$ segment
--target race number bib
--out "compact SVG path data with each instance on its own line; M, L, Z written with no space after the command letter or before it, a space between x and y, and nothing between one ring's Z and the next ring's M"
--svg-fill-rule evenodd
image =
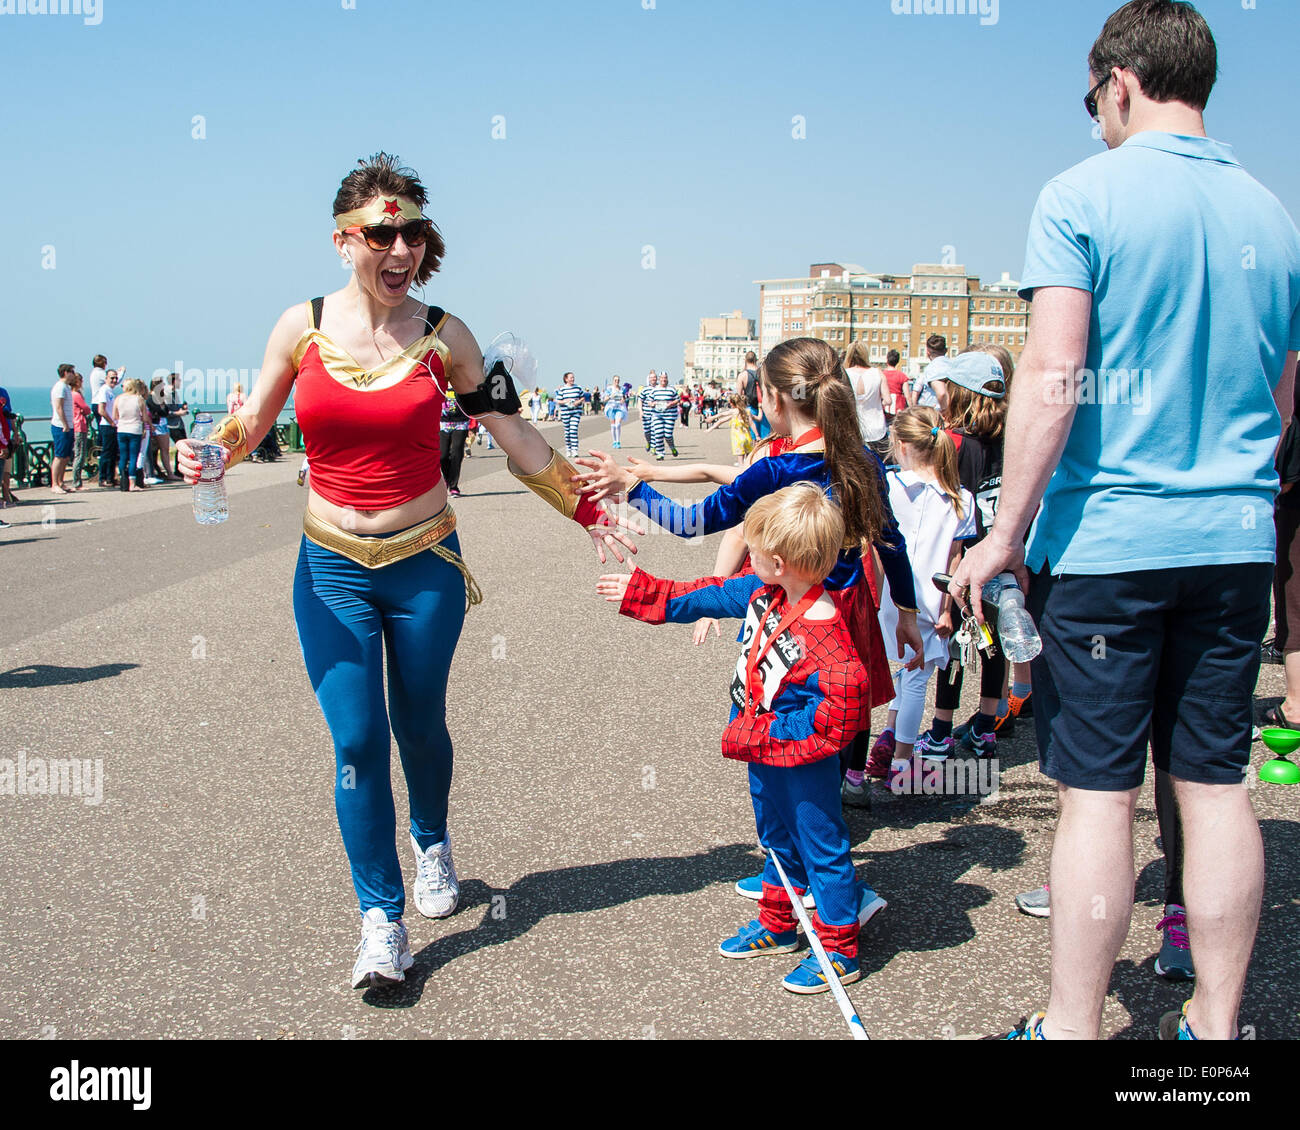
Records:
M761 594L752 601L747 610L741 643L741 651L731 685L732 702L743 712L746 707L745 694L747 661L752 647L758 646L777 628L780 618L775 612L769 612L772 598L767 594ZM786 629L774 642L758 665L756 673L762 688L760 711L770 710L773 699L794 666L804 655L800 642ZM763 634L758 635L761 621Z

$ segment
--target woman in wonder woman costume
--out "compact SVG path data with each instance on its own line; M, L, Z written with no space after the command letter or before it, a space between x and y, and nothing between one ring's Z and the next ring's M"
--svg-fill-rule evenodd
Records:
M590 533L603 563L607 546L621 562L620 546L636 551L619 526L631 527L580 496L569 480L574 471L522 417L514 385L500 363L485 378L479 345L461 320L408 294L438 271L445 247L437 228L421 213L428 195L415 174L381 152L344 177L334 202L334 248L355 273L343 290L286 309L270 335L260 378L244 406L220 422L213 434L229 467L244 457L270 429L292 391L312 473L293 593L294 613L305 666L335 744L335 807L362 915L362 937L351 980L355 988L402 981L413 961L403 920L405 901L390 775L390 720L409 790L416 907L426 917L445 917L456 910L459 891L446 824L453 749L444 716L449 665L468 607L482 599L460 552L455 519L440 472L439 421L448 382L464 412L479 419L507 453L512 474ZM185 481L196 482L201 466L185 440L177 449ZM388 665L387 704L382 683L385 652Z

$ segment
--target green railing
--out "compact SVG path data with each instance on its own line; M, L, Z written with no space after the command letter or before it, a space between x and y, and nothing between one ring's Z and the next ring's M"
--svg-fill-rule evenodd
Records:
M50 475L53 456L53 439L33 440L26 436L24 426L28 418L18 414L12 424L11 450L12 460L11 475L12 485L17 489L50 485ZM273 429L280 448L295 452L305 451L301 432L294 418L288 422L275 424ZM98 428L91 428L89 435L90 447L83 471L85 477L97 477L101 452L98 440ZM49 418L33 418L30 422L35 425L49 424ZM187 431L194 421L192 412ZM69 472L73 461L69 457Z

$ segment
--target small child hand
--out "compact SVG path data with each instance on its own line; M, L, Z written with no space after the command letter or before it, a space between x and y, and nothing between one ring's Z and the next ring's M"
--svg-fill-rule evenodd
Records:
M949 602L945 602L945 607L935 624L936 635L940 638L946 640L952 636L955 627L950 607L947 606Z
M630 574L607 574L600 577L596 586L597 594L605 596L607 601L621 603L629 585Z
M629 456L626 470L643 482L654 482L655 465L635 457Z
M706 617L696 622L693 632L693 643L697 646L703 644L707 638L710 627L712 628L715 636L720 638L720 629L718 620Z

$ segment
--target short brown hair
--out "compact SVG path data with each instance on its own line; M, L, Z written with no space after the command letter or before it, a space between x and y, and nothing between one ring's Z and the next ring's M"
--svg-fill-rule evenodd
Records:
M67 372L75 372L75 365L68 363L63 363L58 366L58 378L62 380Z
M926 345L927 349L939 355L945 355L947 352L947 344L946 339L943 335L933 334L927 338Z
M745 358L745 364L747 365L757 363L757 357L754 351L747 351Z
M344 177L334 200L333 215L338 215L361 207L378 195L401 196L411 200L423 211L427 201L427 192L414 170L401 166L398 157L381 152L357 163L358 167ZM440 267L445 251L445 244L436 226L431 224L433 230L425 244L425 253L413 280L417 286L424 284Z
M1217 46L1207 22L1192 4L1182 0L1131 0L1109 17L1089 53L1088 65L1097 82L1107 77L1114 68L1131 71L1137 78L1145 96L1159 103L1177 101L1203 111L1217 77Z
M845 537L845 523L840 509L819 486L811 482L799 482L765 496L751 506L746 515L743 528L745 541L751 548L769 556L780 556L786 565L816 582L824 580L834 568Z

